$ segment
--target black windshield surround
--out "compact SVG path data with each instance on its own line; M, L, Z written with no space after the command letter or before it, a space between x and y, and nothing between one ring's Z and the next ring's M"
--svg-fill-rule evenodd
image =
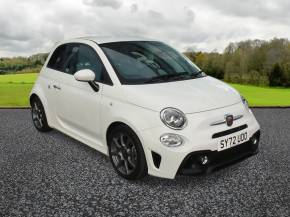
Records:
M127 41L125 42L118 42L104 43L99 45L102 49L113 67L121 83L133 85L138 84L159 83L176 81L181 80L195 79L196 78L204 77L206 75L195 65L178 52L164 43L155 41Z

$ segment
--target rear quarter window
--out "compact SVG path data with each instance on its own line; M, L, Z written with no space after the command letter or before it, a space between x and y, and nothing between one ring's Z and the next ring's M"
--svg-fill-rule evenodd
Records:
M51 57L47 65L47 67L52 69L61 71L65 61L65 53L67 45L65 43L64 45L60 45L60 46L56 48Z

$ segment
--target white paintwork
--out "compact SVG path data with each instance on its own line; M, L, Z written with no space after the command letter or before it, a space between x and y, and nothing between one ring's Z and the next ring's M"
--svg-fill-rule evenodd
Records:
M164 83L157 83L149 85L130 85L124 86L124 89L127 100L132 103L158 112L167 107L172 107L177 108L185 113L190 113L201 112L215 109L232 105L240 102L241 98L238 92L231 87L220 81L208 76L203 78Z
M95 80L95 76L94 72L88 69L85 69L77 71L74 75L74 77L77 81L81 81L86 82L93 81Z
M103 39L81 38L66 41L62 43L75 42L84 43L94 48L100 57L113 83L113 86L98 83L100 92L94 92L87 82L78 82L73 76L50 69L46 67L49 57L42 70L30 94L37 94L44 105L49 126L54 128L78 140L107 155L108 151L106 136L107 129L113 122L123 122L133 129L139 138L143 146L148 167L148 173L152 175L167 178L174 178L183 159L191 152L202 150L217 150L217 140L210 137L215 133L244 124L249 126L247 131L250 138L260 127L252 113L244 106L238 92L228 85L218 80L208 76L204 78L164 83L140 85L122 85L107 58L97 44L119 40L111 38ZM181 130L173 130L164 125L160 118L160 111L167 107L174 107L184 112L188 122L186 127ZM178 147L166 147L160 143L160 136L166 133L174 133L180 135L184 140L184 144ZM224 125L209 126L213 122L221 120L228 112L235 116L243 114L243 118L236 120L231 127ZM159 169L154 166L152 158L151 151L155 151L163 157ZM59 86L61 90L53 88L53 84ZM134 39L128 38L123 40L129 41Z

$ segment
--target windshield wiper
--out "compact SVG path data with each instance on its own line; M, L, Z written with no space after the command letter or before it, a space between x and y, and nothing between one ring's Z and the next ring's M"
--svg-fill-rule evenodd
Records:
M181 72L183 73L178 73L170 74L160 75L152 78L144 82L145 83L152 83L160 81L169 81L182 79L187 78L191 77L190 76L187 72Z
M200 70L193 75L195 76L199 76L203 77L207 75L201 70Z

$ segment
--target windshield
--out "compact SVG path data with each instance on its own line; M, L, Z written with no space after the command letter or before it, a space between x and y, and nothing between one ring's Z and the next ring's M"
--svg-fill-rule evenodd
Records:
M100 46L108 58L116 72L122 84L139 84L152 83L167 82L179 80L193 79L205 76L197 66L178 52L162 42L150 41L130 41L128 42L116 42L100 44Z

